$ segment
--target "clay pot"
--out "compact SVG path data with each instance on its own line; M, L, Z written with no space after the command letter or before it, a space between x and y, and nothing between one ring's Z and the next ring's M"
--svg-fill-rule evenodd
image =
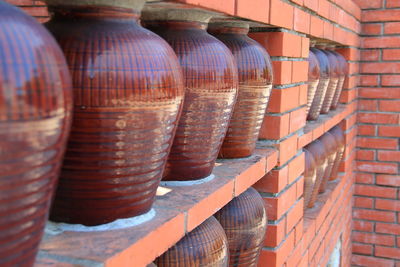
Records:
M69 1L67 6L61 5L59 0L47 0L50 12L54 14L47 26L55 36L65 53L73 79L74 93L74 120L51 217L53 221L91 225L96 225L110 222L120 218L125 218L140 215L150 210L160 181L171 145L184 95L183 78L177 57L167 43L155 34L141 27L138 23L140 9L145 1L110 1L110 6L97 4L102 0Z
M254 188L250 188L231 201L224 207L214 215L224 229L228 239L230 260L229 261L229 266L237 266L248 267L257 266L259 255L264 241L267 225L267 217L263 200L259 193Z
M185 9L175 9L163 8L155 4L147 7L143 13L143 21L147 27L161 36L172 46L178 56L183 70L185 81L185 99L182 114L168 161L164 175L163 180L196 180L209 176L213 169L220 148L226 133L235 102L238 86L237 67L231 52L222 42L207 33L206 28L211 15L203 11L191 8Z
M329 82L330 65L327 57L324 52L316 48L310 48L310 50L317 58L320 71L320 77L318 85L308 114L308 120L317 120L320 114L321 109L323 101L324 101Z
M224 267L228 266L229 257L228 242L224 230L215 217L212 216L189 233L184 236L180 241L166 252L155 260L155 264L159 267L210 267L219 266Z
M308 207L313 207L316 200L318 196L320 186L323 180L328 161L328 160L325 148L322 142L318 140L315 140L315 141L305 147L305 150L309 151L312 155L314 158L316 165L316 181L312 191Z
M334 95L331 106L331 110L335 110L336 109L338 105L345 80L348 75L348 65L346 59L340 54L334 51L330 51L336 56L336 58L339 64L339 71L340 69L338 84Z
M331 177L332 170L335 160L337 152L337 146L336 139L328 132L327 132L318 139L323 143L327 155L328 163L327 161L327 166L324 173L323 179L320 186L319 191L321 193L325 192L327 184Z
M334 163L332 168L330 180L334 180L337 179L338 175L339 167L344 155L345 145L345 137L343 131L339 126L335 126L329 131L333 136L335 138L338 145L337 153L336 154Z
M329 83L328 85L326 94L323 102L321 110L321 114L326 114L329 112L336 90L338 85L339 77L339 76L341 72L339 63L335 54L330 51L325 50L321 50L324 52L328 59L330 67L329 78Z
M309 55L308 60L309 64L308 79L308 84L307 101L306 114L308 115L312 103L317 89L320 78L320 69L318 60L314 53L311 51L309 51Z
M250 156L254 151L267 106L272 87L272 67L269 55L263 47L255 41L247 36L249 27L247 22L231 21L210 23L207 30L225 44L232 52L238 66L239 88L237 99L227 133L219 153L219 158L237 158Z
M71 80L65 60L61 51L53 37L34 19L15 7L0 1L0 51L1 56L0 73L0 191L0 266L32 266L40 243L47 218L51 200L55 189L69 131L72 105L72 99Z
M309 202L311 201L312 193L316 183L317 177L317 169L316 171L317 166L314 158L312 154L308 150L304 150L305 154L305 161L304 182L304 190L303 194L304 198L304 210L308 208L312 208L314 204L314 203Z

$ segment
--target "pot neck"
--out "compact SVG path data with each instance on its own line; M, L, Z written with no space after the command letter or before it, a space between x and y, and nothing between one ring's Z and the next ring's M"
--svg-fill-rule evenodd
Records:
M249 29L248 28L236 27L209 27L208 30L210 33L215 34L230 34L247 35L249 31Z
M200 22L196 21L177 21L171 20L169 21L145 21L144 23L146 27L155 28L162 28L176 30L182 30L193 29L206 30L207 26L207 23Z

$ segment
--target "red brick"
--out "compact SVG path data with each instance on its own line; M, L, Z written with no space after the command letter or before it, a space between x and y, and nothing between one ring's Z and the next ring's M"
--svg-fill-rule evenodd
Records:
M392 126L382 125L378 127L378 134L379 136L392 137L400 137L400 126ZM397 141L394 139L390 139L395 141Z
M400 151L378 151L378 160L381 161L396 162L400 162Z
M290 123L289 132L292 133L304 127L306 123L306 116L307 116L306 112L306 108L304 107L305 108L298 109L294 111L290 112Z
M352 260L351 262L353 265L371 267L393 267L394 265L394 260L391 260L379 258L368 256L356 255L352 255Z
M358 243L353 243L352 246L352 252L358 254L368 255L372 255L373 247L374 246L366 244Z
M376 199L375 206L376 209L385 210L395 211L400 212L400 200L396 200L380 199Z
M361 209L357 209L353 211L353 217L357 219L361 219L374 221L389 222L395 222L395 213L393 212L382 211L372 210Z
M383 245L392 246L395 244L395 240L393 236L383 235L384 234L368 233L354 232L353 235L353 240L360 243L374 244L379 245Z
M359 125L358 128L358 135L367 136L373 136L375 135L375 131L376 127L375 125Z
M358 122L363 123L371 123L380 124L378 123L387 124L398 124L399 122L399 114L378 113L366 112L361 112L359 113L358 114Z
M359 171L366 172L378 173L389 174L396 174L398 170L397 163L374 162L360 161L356 163L358 172Z
M279 150L279 157L278 164L281 165L285 163L297 153L298 152L294 149L292 149L297 147L297 138L298 138L297 134L294 135L280 142L277 146L277 147Z
M375 256L389 258L397 259L400 260L400 248L385 247L381 246L376 246L375 249Z
M356 176L356 182L358 183L369 184L373 184L374 182L374 176L373 174L365 173L357 173Z
M323 25L323 20L315 16L311 16L310 29L310 33L311 35L319 37L323 37L324 29ZM318 2L314 0L309 0L317 3L319 3Z
M267 111L273 113L282 113L293 109L298 107L299 105L298 99L299 91L299 86L294 86L296 87L290 87L282 89L273 89L271 95L271 100L268 105Z
M322 16L322 17L329 18L329 14L330 4L327 0L319 0L318 10L318 14Z
M284 189L284 188L287 184L289 168L288 164L280 169L275 169L271 171L268 173L254 185L254 188L261 192L272 193L278 193Z
M360 52L361 54L360 56L362 61L375 61L379 60L380 52L381 51L375 50L363 50Z
M382 138L374 138L362 137L358 137L357 143L358 147L364 148L379 149L397 149L398 145L398 141L396 139Z
M307 7L307 8L317 12L318 10L318 1L312 0L304 0L303 3L304 1L304 6Z
M383 50L382 59L385 60L400 60L400 49L385 49Z
M292 64L292 83L296 83L306 81L308 80L308 61L293 61Z
M400 84L400 75L382 75L381 78L381 85L384 86L399 86Z
M379 76L377 75L361 75L360 80L360 85L363 86L377 86L379 82Z
M270 5L269 1L261 0L252 0L252 4L250 6L247 0L237 0L236 3L236 16L248 18L250 18L253 20L262 22L267 23L269 22L269 13ZM256 6L258 8L253 8Z
M373 63L367 62L369 63L360 63L361 71L361 73L400 73L400 67L398 63L396 62L371 62ZM399 43L396 45L400 46L400 36L399 39ZM376 44L372 46L374 47L378 46ZM386 43L381 46L385 47ZM389 45L386 47L390 47Z
M375 151L373 150L357 150L356 153L356 159L359 160L374 160L375 156Z
M376 182L377 184L382 185L389 186L400 187L400 176L396 175L377 175Z
M366 24L362 24L362 34L367 35L380 35L382 30L382 24L380 23L364 23Z
M383 112L395 112L400 113L400 100L379 100L379 110Z
M371 22L390 21L397 21L400 16L400 10L367 10L369 11L364 11L362 15L362 21L365 22Z
M400 22L386 22L384 25L384 33L387 34L399 34L400 32Z
M306 37L302 37L302 48L301 57L304 58L308 58L309 54L310 43L310 39ZM310 29L306 30L309 31L309 30Z
M369 232L373 232L374 230L374 223L372 222L360 220L354 220L353 223L354 230L358 231Z
M390 99L400 98L400 90L397 88L360 88L359 91L359 97L364 98L371 98Z
M380 223L376 223L376 227L375 229L377 233L383 233L395 235L400 235L400 225L398 224L392 224Z
M354 1L360 8L365 9L375 9L383 7L383 0L354 0Z
M271 7L270 23L274 25L280 26L284 28L292 29L293 25L293 19L294 7L280 0L271 0ZM286 14L283 17L282 14Z
M294 8L294 22L293 29L296 31L308 34L310 29L310 14L305 12L298 8Z
M355 187L355 194L357 195L375 197L395 198L396 198L396 194L397 192L396 188L384 187L375 186L367 185L362 185L356 184Z
M269 114L267 114L264 118L260 131L259 139L267 139L278 140L288 135L289 133L289 114L286 114L274 116Z
M290 84L292 81L292 61L272 61L272 65L274 70L274 84L279 84L277 85L286 84ZM272 96L271 94L271 101L269 102L273 102L272 99L273 94ZM281 90L283 89L278 89Z
M277 220L281 218L292 206L297 200L296 191L296 186L292 184L287 190L282 193L277 197L265 197L264 200L266 204L266 208L269 220Z
M303 215L303 199L300 199L291 210L288 211L286 218L287 219L286 232L290 232L298 223L302 217Z
M267 227L267 231L265 237L264 246L271 247L277 247L283 240L286 236L286 218L284 218L277 223L275 224L268 224Z
M389 8L393 8L400 7L400 2L397 0L386 0L386 7Z
M373 208L374 204L374 200L373 198L363 197L354 197L354 207L363 208Z

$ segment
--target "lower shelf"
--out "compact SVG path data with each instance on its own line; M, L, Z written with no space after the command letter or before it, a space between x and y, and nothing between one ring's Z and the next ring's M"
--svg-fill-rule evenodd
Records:
M270 148L264 148L260 142L255 152L251 157L242 159L224 160L218 160L213 172L214 178L203 183L191 185L170 186L166 185L160 186L154 206L155 216L152 220L130 228L97 232L65 232L55 235L46 234L41 245L37 261L35 266L105 266L109 267L140 266L146 266L182 238L185 233L192 230L225 205L233 198L246 190L277 165L277 150Z

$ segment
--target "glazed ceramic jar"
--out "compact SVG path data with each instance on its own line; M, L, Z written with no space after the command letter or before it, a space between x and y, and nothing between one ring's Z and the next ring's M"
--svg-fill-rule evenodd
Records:
M336 158L337 150L337 143L335 138L328 132L327 132L318 139L323 143L327 156L327 166L324 173L323 179L320 186L319 191L321 193L325 192L327 184L331 177L332 171L333 166Z
M50 207L50 203L55 189L69 131L72 105L72 99L71 80L63 54L56 42L41 24L15 7L0 1L0 149L0 266L32 266L40 243Z
M318 196L320 186L323 180L328 161L327 154L324 146L322 142L318 140L315 140L315 141L306 146L305 149L306 150L310 152L314 158L316 165L316 181L312 191L309 203L309 207L315 206L314 205L314 204Z
M335 138L338 145L337 153L336 154L335 161L332 168L331 175L331 180L335 180L338 176L339 167L344 155L345 145L345 137L343 131L339 126L335 126L329 131L333 136Z
M156 3L147 6L143 13L144 25L161 36L172 46L179 58L183 71L185 82L185 99L182 114L168 161L163 180L195 180L207 177L211 174L223 140L225 136L236 99L238 87L237 67L231 52L222 42L207 33L206 28L211 15L204 11L191 8L184 9L164 8L163 4Z
M183 79L178 60L170 46L158 36L138 24L139 14L145 0L120 0L110 1L96 0L74 1L46 0L53 16L46 26L55 36L65 53L73 79L74 95L74 116L71 133L51 217L53 221L94 225L106 223L119 219L140 215L150 210L161 178L172 142L184 96Z
M304 182L304 188L303 192L304 202L304 209L311 208L313 207L314 203L313 201L311 204L311 199L312 195L316 182L317 176L317 172L316 170L317 166L315 160L313 156L309 151L305 149L304 151L305 155L305 161Z
M339 63L335 54L330 51L325 50L321 50L324 52L328 59L330 67L329 77L329 81L327 89L324 100L322 104L321 110L321 114L326 114L329 112L338 84L341 71L340 68Z
M331 109L334 110L337 108L340 98L343 88L345 80L348 75L348 65L346 60L342 55L335 51L331 50L329 50L333 53L334 53L339 64L339 71L340 69L338 84L334 95L331 106Z
M255 189L250 188L231 201L213 216L220 222L227 236L229 248L229 266L235 266L248 267L257 266L259 255L264 241L267 225L267 217L263 199Z
M263 47L255 41L247 36L249 30L249 26L247 22L235 21L218 21L209 24L208 31L225 44L232 52L237 64L238 69L239 87L238 95L237 99L227 133L219 153L219 158L237 158L249 156L253 153L267 106L272 87L272 65L269 55Z
M155 264L159 267L212 267L216 266L220 267L224 267L228 266L229 260L228 242L224 230L215 217L212 216L196 228L187 234L176 244L166 252L155 260Z
M312 47L310 50L317 58L320 71L320 77L318 85L308 114L308 120L316 120L318 119L327 90L329 82L330 67L328 59L324 52L318 49Z
M315 96L316 91L319 83L320 77L320 69L318 60L314 53L310 50L309 53L308 61L309 65L308 74L308 83L307 100L306 113L308 116L310 109L311 105Z

